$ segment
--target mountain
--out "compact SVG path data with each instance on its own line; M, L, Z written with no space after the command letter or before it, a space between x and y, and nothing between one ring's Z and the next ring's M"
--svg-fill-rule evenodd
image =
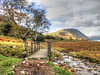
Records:
M90 39L88 37L78 30L76 29L64 29L57 31L57 32L45 34L46 35L51 35L57 37L57 36L60 37L67 39L71 39L69 38L76 39L87 39L85 40Z
M100 36L91 36L90 39L96 40L100 40Z

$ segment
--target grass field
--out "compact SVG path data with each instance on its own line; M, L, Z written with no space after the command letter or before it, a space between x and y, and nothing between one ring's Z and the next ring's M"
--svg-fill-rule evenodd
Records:
M88 59L94 62L99 62L100 64L100 42L96 42L84 41L80 41L76 42L54 42L52 43L52 47L54 47L61 51L68 52L73 56L78 57L79 57L83 58Z
M0 55L0 75L11 75L12 73L12 71L10 71L13 65L18 65L19 63L19 61L20 63L22 59L14 58L7 57Z

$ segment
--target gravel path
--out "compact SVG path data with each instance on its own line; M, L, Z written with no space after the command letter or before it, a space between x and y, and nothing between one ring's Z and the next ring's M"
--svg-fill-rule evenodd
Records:
M47 57L48 53L48 50L46 49L42 49L40 50L34 54L26 58L43 58Z

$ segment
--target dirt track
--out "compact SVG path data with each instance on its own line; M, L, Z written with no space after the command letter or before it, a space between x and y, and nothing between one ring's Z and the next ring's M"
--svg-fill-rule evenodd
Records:
M54 75L54 70L51 69L53 68L50 68L49 64L46 63L46 60L43 60L40 59L36 60L26 60L21 62L19 67L15 68L14 73L14 75Z

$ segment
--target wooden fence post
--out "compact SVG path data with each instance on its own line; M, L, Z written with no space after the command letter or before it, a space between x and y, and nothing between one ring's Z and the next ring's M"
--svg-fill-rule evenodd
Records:
M41 43L37 42L37 46L38 52L40 49L40 44Z
M37 52L38 50L38 41L37 43Z
M37 53L38 49L38 42L36 42L36 48L37 46L36 51Z
M40 49L40 41L39 43L39 51Z
M33 55L33 40L31 43L31 51Z
M48 45L48 53L49 61L51 61L51 42L49 40Z
M29 48L28 43L27 41L26 44L27 48L26 46L27 50L27 56L29 54L29 50L28 46Z
M34 54L36 51L36 42L34 40Z

